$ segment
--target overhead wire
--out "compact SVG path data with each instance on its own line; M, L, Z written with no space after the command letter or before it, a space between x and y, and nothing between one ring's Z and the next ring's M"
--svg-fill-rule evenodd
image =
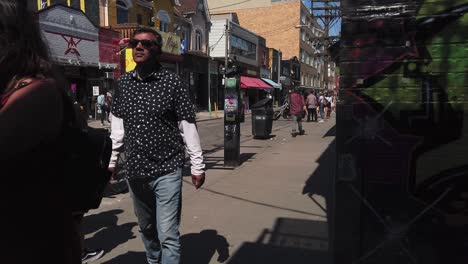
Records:
M219 42L225 34L225 31L223 31L223 33L220 37L216 42L217 43L215 43L211 46L210 47L209 45L210 51L213 51L217 44L219 44Z

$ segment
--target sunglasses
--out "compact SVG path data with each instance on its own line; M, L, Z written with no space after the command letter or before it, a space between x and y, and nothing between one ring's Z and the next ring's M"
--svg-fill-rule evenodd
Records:
M129 42L129 47L131 47L133 49L137 47L139 42L140 44L141 42L142 47L146 49L152 48L153 46L157 45L156 41L154 40L149 40L145 39L143 40L131 39Z

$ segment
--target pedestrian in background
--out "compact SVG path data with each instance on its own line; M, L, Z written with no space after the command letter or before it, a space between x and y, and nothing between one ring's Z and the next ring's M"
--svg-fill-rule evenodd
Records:
M1 254L2 263L27 264L57 263L76 264L81 263L79 252L79 239L74 231L71 209L67 202L64 169L60 162L62 153L60 146L60 141L64 120L64 105L65 91L53 72L47 49L33 15L27 11L26 1L2 0L0 4L0 167L3 188L0 194L0 210L3 214L0 221L2 249Z
M113 99L111 126L111 135L114 150L109 169L115 173L115 162L124 142L127 181L144 243L148 263L179 264L181 251L179 229L181 202L182 170L184 164L186 148L191 161L192 182L197 189L204 183L205 177L202 151L195 122L195 113L190 98L188 86L175 74L163 68L160 63L162 36L153 29L142 27L135 31L129 43L136 66L134 70L123 75L119 80Z
M325 100L322 92L321 91L319 98L319 110L320 118L322 118L318 121L320 122L324 122L325 115L324 117Z
M308 109L307 122L309 122L312 120L312 121L317 122L317 110L316 112L317 106L317 99L313 92L312 92L307 96L306 103ZM312 118L311 117L312 115Z
M328 92L328 96L326 97L327 103L327 108L326 115L328 119L331 115L332 109L333 98L330 92Z
M292 131L291 133L292 137L296 137L298 135L303 135L305 132L302 127L302 120L304 113L304 111L307 116L307 107L306 107L304 98L300 92L299 89L301 88L297 87L292 91L291 96L291 106L290 111L292 118Z
M107 106L106 99L106 95L102 92L97 98L97 102L96 104L98 108L98 112L100 115L101 125L104 126L104 122L105 120L107 121L108 112L110 111L109 107Z

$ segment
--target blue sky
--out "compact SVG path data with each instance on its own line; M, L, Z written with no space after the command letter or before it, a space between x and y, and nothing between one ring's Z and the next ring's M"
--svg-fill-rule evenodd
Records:
M341 19L338 19L335 23L331 28L330 31L330 35L333 36L339 35L341 31ZM310 8L311 1L309 0L302 0L303 3L309 8ZM316 7L323 6L323 2L318 2L314 1L314 7ZM323 23L318 18L318 23L322 25L323 27ZM319 14L318 12L314 12L314 14ZM325 11L321 11L321 14L325 13L323 12Z

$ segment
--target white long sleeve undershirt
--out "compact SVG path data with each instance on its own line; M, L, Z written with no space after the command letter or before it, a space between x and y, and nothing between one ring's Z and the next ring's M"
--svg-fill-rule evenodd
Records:
M198 132L196 125L185 120L181 120L178 124L179 129L184 141L188 155L189 155L191 163L191 171L192 175L200 175L204 173L205 165L203 162L202 150L199 137ZM110 159L109 168L115 168L118 156L122 150L124 135L124 131L123 120L110 114L111 126L111 139L113 143L112 146L112 154Z

